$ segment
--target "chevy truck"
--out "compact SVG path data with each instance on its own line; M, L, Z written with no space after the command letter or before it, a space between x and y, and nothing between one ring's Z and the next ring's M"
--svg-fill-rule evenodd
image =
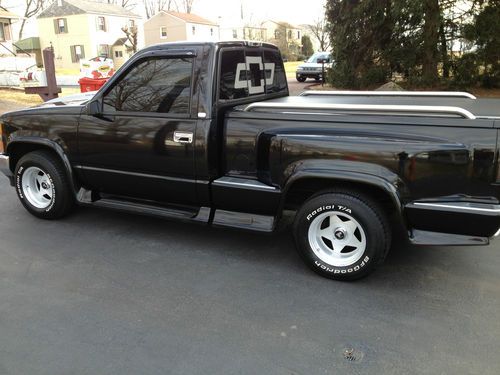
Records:
M500 193L499 152L500 102L495 99L477 99L471 94L460 92L394 92L308 91L299 96L289 96L286 76L279 50L271 44L240 41L211 43L193 42L159 44L139 51L94 95L52 101L36 107L7 113L0 117L0 169L9 179L24 207L32 214L43 219L58 219L70 213L76 204L100 207L177 220L266 232L274 231L286 211L294 213L292 230L298 252L307 265L320 275L339 280L353 280L367 275L383 262L391 246L391 232L396 224L404 227L409 241L419 245L485 245L498 233L500 225Z

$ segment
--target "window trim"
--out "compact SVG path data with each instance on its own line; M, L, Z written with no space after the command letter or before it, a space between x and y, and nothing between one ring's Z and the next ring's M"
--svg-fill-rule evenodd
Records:
M81 60L86 58L85 57L84 45L80 44L78 45L70 45L70 50L72 61L72 63L80 63ZM76 53L76 47L79 46L82 53L83 54L79 55Z
M106 21L105 17L103 16L97 16L96 19L96 25L97 31L107 32ZM102 30L101 27L100 20L102 20Z
M114 79L110 80L109 83L99 98L102 104L102 109L103 115L118 116L141 117L165 117L179 119L195 119L193 112L193 103L195 98L193 94L195 86L195 79L196 51L183 51L179 53L172 54L165 51L167 53L149 53L130 62L125 68L121 74L113 76ZM190 93L189 107L187 113L168 113L130 111L104 111L104 97L121 81L120 78L125 76L133 69L142 62L149 59L159 59L189 58L192 59L191 68Z
M167 39L168 37L168 33L167 26L160 26L160 39ZM163 29L165 29L165 36L161 35L163 34Z
M60 18L55 18L56 30L55 34L67 34L68 32L67 19L63 17L58 17ZM59 21L62 20L63 20L64 26L64 31L61 31L60 28Z

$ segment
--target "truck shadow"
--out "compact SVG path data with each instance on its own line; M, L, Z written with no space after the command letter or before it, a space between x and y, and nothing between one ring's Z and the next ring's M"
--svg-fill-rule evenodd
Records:
M310 279L324 280L316 275L303 264L295 249L290 228L285 228L274 234L265 234L222 228L214 228L196 224L175 222L99 209L87 208L79 208L78 212L66 220L68 224L72 223L82 226L84 232L97 233L105 231L106 235L101 237L100 248L106 251L106 242L111 238L115 237L122 241L126 250L127 244L143 244L147 249L161 256L186 255L185 252L211 257L215 257L214 261L245 263L249 266L264 267L267 271L280 275L287 274L287 278L292 278L296 274L297 280ZM396 231L393 235L392 247L385 261L373 274L354 283L393 287L394 282L409 287L419 285L423 282L433 282L451 274L460 275L468 265L470 254L475 251L464 247L424 247L411 245L400 231Z

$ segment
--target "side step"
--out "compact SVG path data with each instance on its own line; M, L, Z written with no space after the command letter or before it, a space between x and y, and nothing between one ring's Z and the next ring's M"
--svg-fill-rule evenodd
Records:
M77 197L77 201L82 205L99 207L109 209L125 212L168 219L172 219L186 221L192 221L204 223L208 223L210 216L210 209L207 207L196 208L175 206L161 206L139 201L125 199L120 197L108 196L96 199L90 199L92 193L88 191L80 192Z
M100 207L125 212L176 220L201 223L221 227L230 227L239 229L263 232L273 232L276 221L274 216L270 216L217 209L212 211L209 207L166 206L151 204L146 201L135 200L126 198L106 195L102 197L97 193L81 188L77 196L78 203L82 205Z
M212 225L217 226L221 226L263 232L271 232L274 230L275 218L271 216L260 215L256 214L246 213L217 209L215 212Z
M435 232L419 230L412 230L409 239L411 243L415 245L442 246L454 246L489 245L489 238L485 237L477 237L471 236L446 233Z

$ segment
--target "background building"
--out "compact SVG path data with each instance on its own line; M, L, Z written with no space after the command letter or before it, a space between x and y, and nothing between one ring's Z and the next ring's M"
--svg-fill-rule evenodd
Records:
M219 26L215 23L205 19L197 15L170 11L161 11L144 23L145 44L149 45L168 42L179 41L215 41L220 39Z
M116 57L118 66L123 62L123 50L124 43L119 41L126 36L121 28L125 26L138 28L138 49L143 46L142 24L141 17L117 5L80 0L57 0L39 15L37 19L40 42L40 46L42 50L47 47L53 46L56 59L56 68L79 68L81 59L105 55L115 60L113 46L122 51L120 56ZM131 55L132 51L129 49L124 52Z
M6 10L0 8L0 56L8 55L12 56L12 52L14 52L13 39L12 29L11 24L13 19L19 19L20 17Z

